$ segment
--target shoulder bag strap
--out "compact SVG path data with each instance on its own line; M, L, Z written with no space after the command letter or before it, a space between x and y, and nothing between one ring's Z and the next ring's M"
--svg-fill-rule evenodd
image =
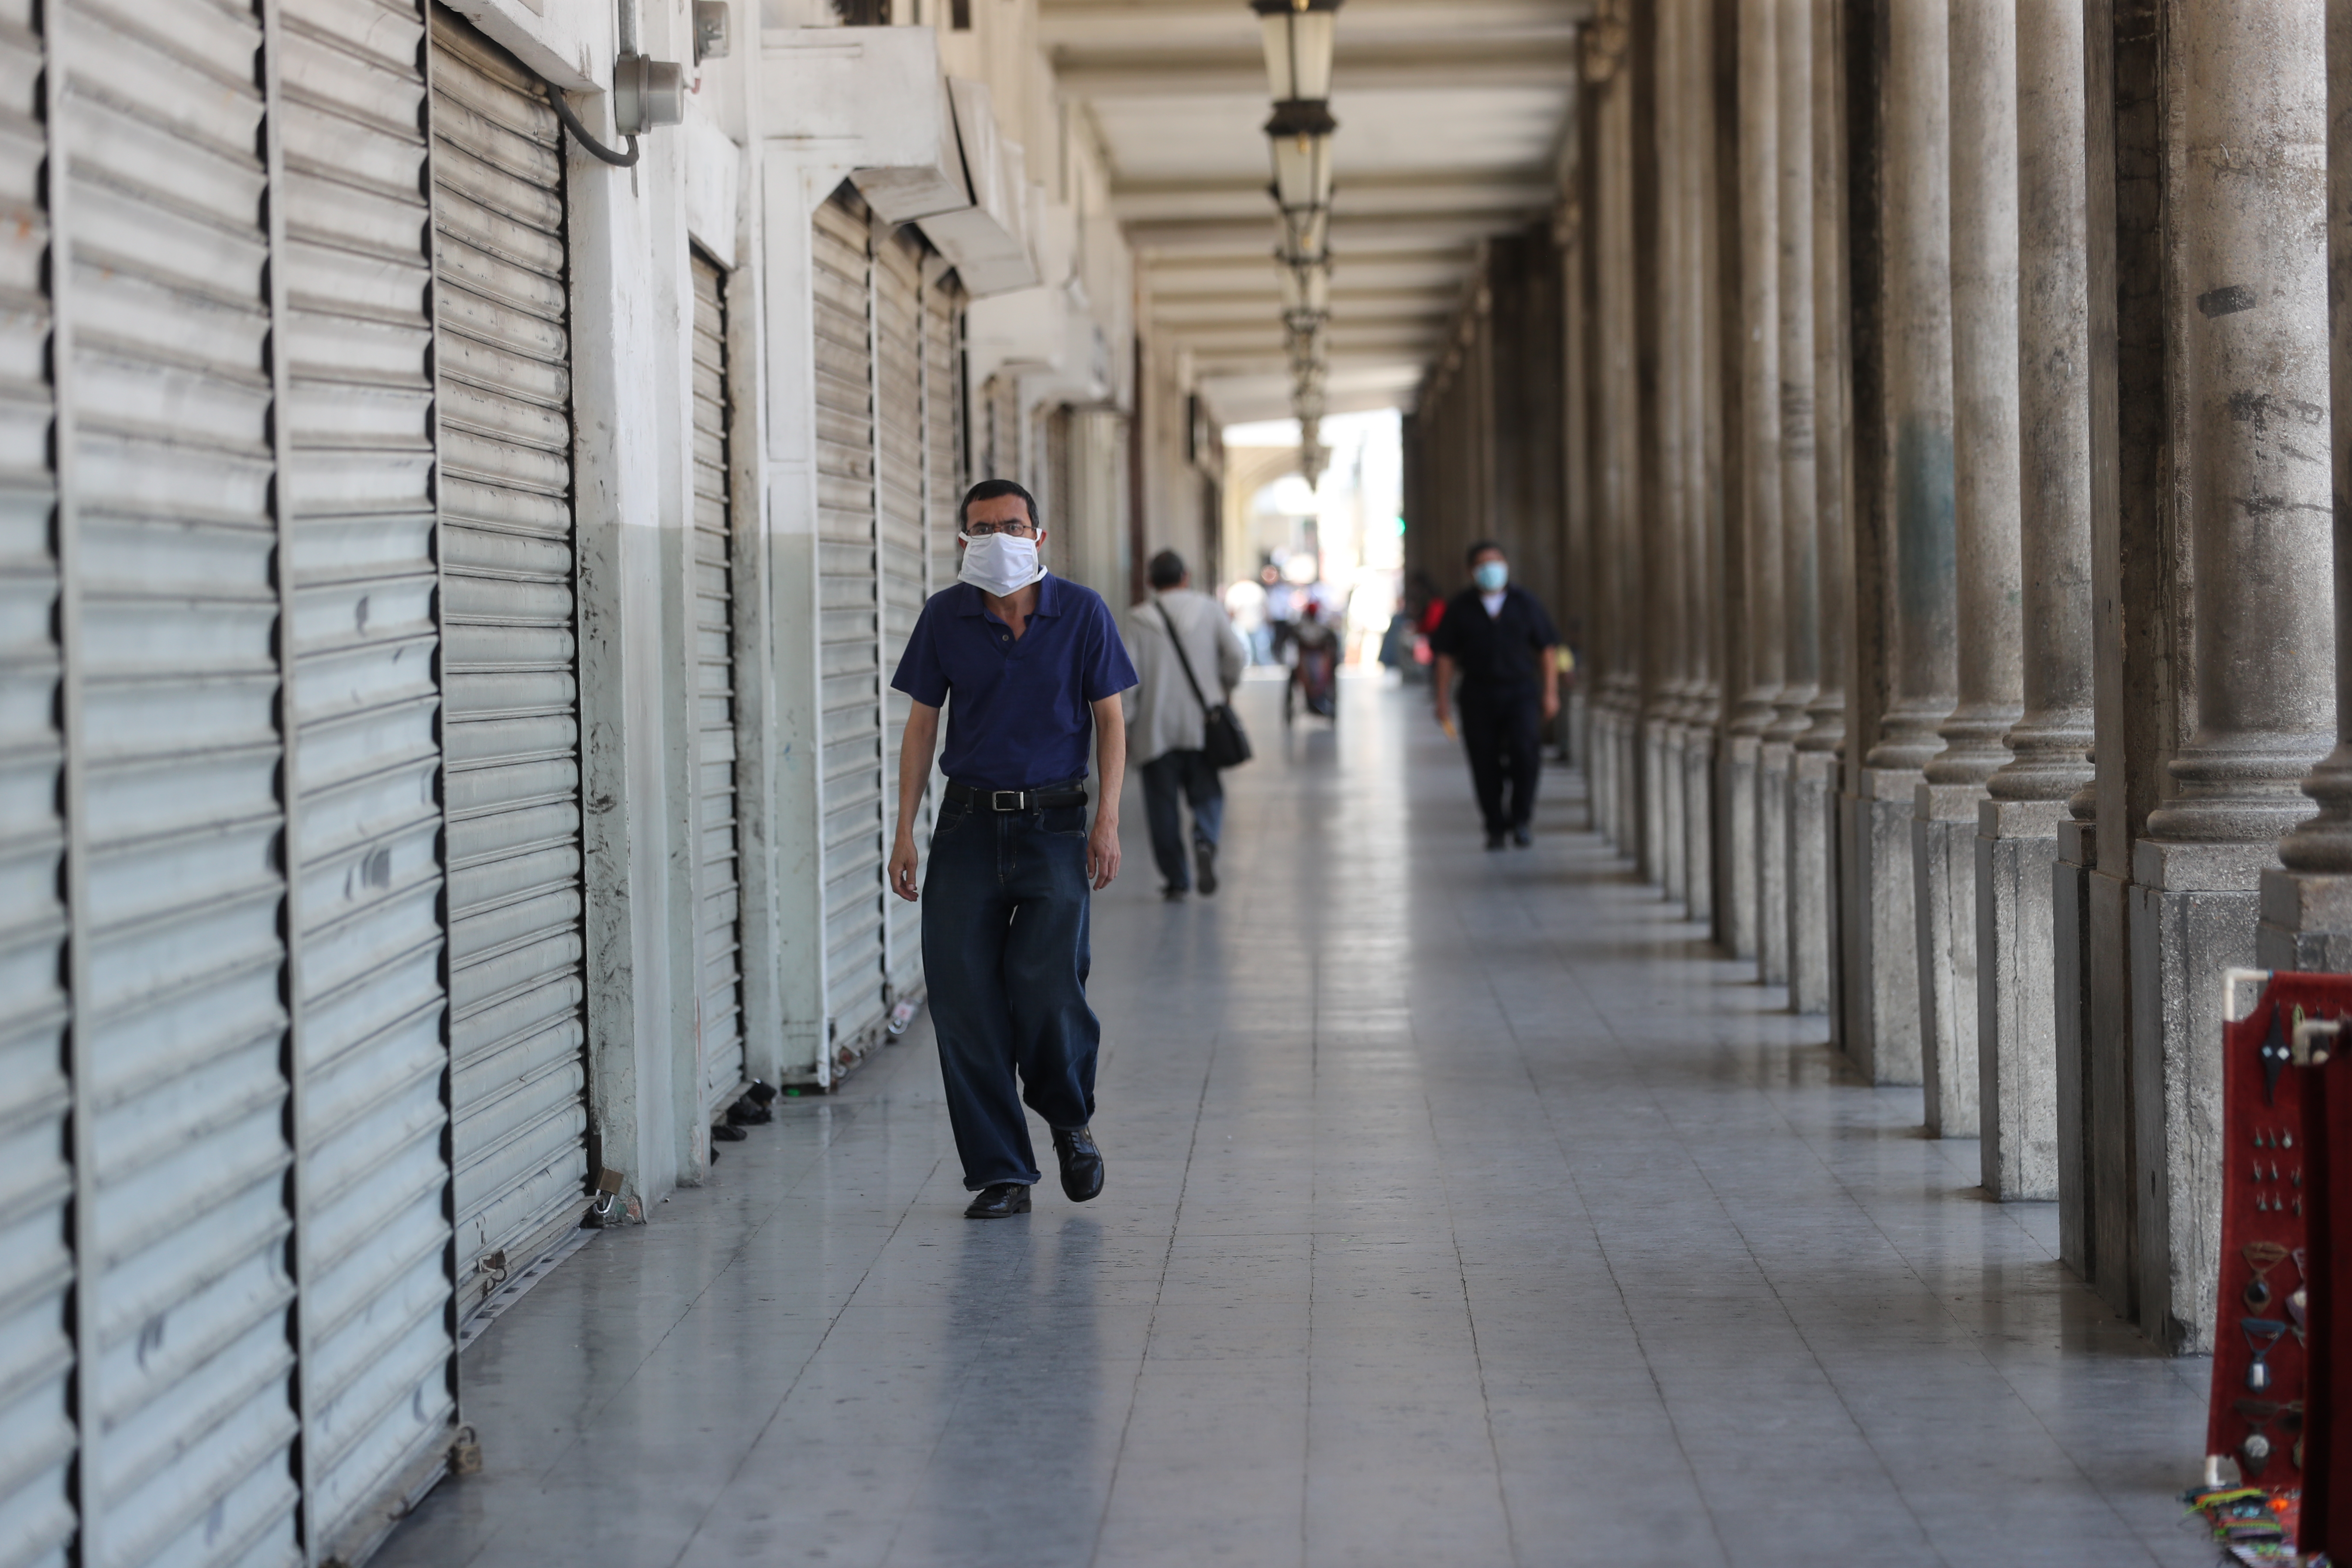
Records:
M1172 620L1166 609L1164 601L1154 600L1154 607L1159 611L1188 683L1205 714L1211 710L1211 705L1207 701L1195 676Z

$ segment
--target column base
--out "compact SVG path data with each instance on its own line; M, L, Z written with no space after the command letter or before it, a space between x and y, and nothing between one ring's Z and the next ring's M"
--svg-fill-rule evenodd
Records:
M1683 820L1685 803L1682 783L1686 763L1689 727L1679 721L1663 726L1659 785L1656 795L1659 811L1660 882L1668 902L1687 903L1686 836Z
M1786 986L1790 981L1789 868L1789 803L1794 749L1789 742L1767 741L1759 750L1757 816L1758 963L1759 980L1768 986Z
M2090 882L2096 858L2095 826L2061 816L2057 825L2052 892L2053 1019L2055 1079L2055 1157L2062 1261L2085 1281L2096 1281L2098 1272L2092 1137L2091 1022Z
M1974 846L1979 1097L1981 1177L1986 1193L2001 1201L2048 1201L2058 1197L2056 1018L2053 988L2053 891L2058 864L2057 823L2066 813L2063 802L1980 802Z
M1717 883L1713 828L1717 806L1713 789L1717 733L1711 725L1698 722L1688 727L1684 762L1682 820L1685 837L1685 864L1687 880L1686 914L1692 921L1711 923L1714 918Z
M1916 787L1911 831L1917 918L1916 931L1919 983L1921 1053L1926 1128L1930 1136L1966 1138L1979 1135L1979 1075L1977 1004L1975 837L1981 787L1972 784L1932 784L1922 782Z
M2259 884L2260 921L2257 935L2257 963L2260 968L2336 973L2352 972L2352 875L2295 873L2282 869L2265 869Z
M1646 884L1663 888L1665 755L1667 721L1654 716L1644 716L1640 724L1640 818L1637 836L1639 874Z
M1915 872L1910 831L1918 770L1864 768L1858 781L1859 793L1842 794L1840 826L1843 898L1840 1039L1849 1058L1874 1084L1918 1086L1922 1081Z
M1788 866L1789 987L1791 1011L1815 1016L1832 1010L1832 892L1836 758L1830 752L1796 752L1790 775L1787 831Z
M2273 857L2269 846L2174 845L2143 839L2135 845L2129 917L2134 1137L2138 1165L2139 1322L2158 1346L2176 1353L2209 1353L2213 1346L2221 1198L2220 1147L2221 986L2224 969L2252 964L2260 910L2259 879Z
M1720 754L1722 823L1723 838L1718 863L1724 874L1717 903L1715 925L1720 943L1734 959L1753 960L1758 954L1758 817L1761 739L1753 734L1730 734L1724 739Z

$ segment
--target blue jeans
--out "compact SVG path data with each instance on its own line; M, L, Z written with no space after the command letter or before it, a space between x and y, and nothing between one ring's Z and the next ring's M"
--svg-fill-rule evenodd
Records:
M1090 967L1087 814L1084 805L1007 814L941 803L922 888L923 951L929 1000L951 1122L968 1191L1007 1183L1034 1185L1041 1179L1022 1107L1024 1102L1054 1128L1082 1128L1092 1121L1099 1025L1084 992Z

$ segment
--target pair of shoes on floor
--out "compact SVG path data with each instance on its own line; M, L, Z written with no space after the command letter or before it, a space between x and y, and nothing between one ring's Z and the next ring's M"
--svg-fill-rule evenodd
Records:
M1219 885L1215 867L1217 846L1210 840L1201 838L1194 841L1193 850L1196 866L1196 885L1202 897L1213 896Z
M1088 1126L1074 1129L1055 1129L1053 1138L1059 1163L1063 1190L1073 1202L1085 1203L1099 1195L1104 1184L1104 1161ZM965 1217L980 1219L1004 1217L1032 1212L1031 1189L1023 1184L994 1184L982 1190L965 1210Z

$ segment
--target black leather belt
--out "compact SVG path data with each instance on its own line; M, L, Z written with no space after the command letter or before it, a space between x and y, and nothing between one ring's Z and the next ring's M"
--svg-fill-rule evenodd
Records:
M1003 813L1022 812L1084 805L1088 798L1079 781L1066 781L1026 791L981 789L953 782L947 783L943 793L946 800L952 804Z

